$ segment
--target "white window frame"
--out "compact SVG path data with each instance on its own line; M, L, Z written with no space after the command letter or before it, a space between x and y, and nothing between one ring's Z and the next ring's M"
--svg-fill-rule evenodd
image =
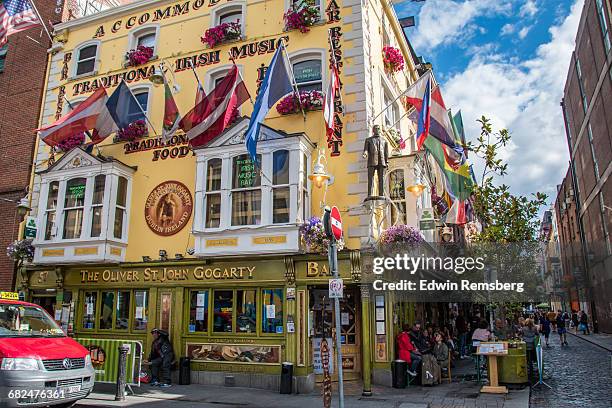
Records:
M240 21L242 38L246 38L246 19L247 5L246 1L234 0L230 2L225 4L219 5L211 10L210 16L211 16L210 26L215 27L219 25L221 16L225 14L240 11L241 15Z
M42 229L41 239L47 241L51 241L57 234L57 228L58 218L57 209L59 205L60 185L60 181L54 180L49 182L47 186L47 192L44 198L45 203L43 207L41 207L43 211L43 215L41 227ZM58 185L58 193L55 206L50 208L48 207L49 192L51 184L56 182ZM46 238L47 225L49 217L52 212L54 216L54 220L51 229L50 234L50 238Z
M91 182L89 177L82 175L76 175L78 176L71 177L65 180L63 184L62 205L61 217L60 221L62 228L58 232L62 240L66 240L79 239L84 236L89 236L89 231L85 231L89 224L91 205L91 199L93 195L93 183ZM71 181L78 179L85 179L85 189L83 199L83 204L78 206L66 207L66 201L67 184ZM82 210L82 213L80 225L80 234L76 237L66 238L65 236L66 216L68 211L73 211L76 210ZM62 191L61 185L60 183L60 191ZM59 201L59 195L58 197L58 203Z
M298 63L310 60L321 60L321 92L325 93L327 84L327 71L325 68L327 63L326 50L318 48L312 48L308 49L303 49L289 54L289 59L292 69L295 64ZM319 81L311 81L306 83L297 84L297 86L311 84Z
M93 177L92 190L92 199L90 211L91 215L89 216L91 221L87 227L89 228L89 236L93 238L97 238L92 235L93 226L94 218L94 213L95 209L99 207L101 209L102 219L104 218L104 201L106 190L106 186L108 177L104 174L99 174ZM97 176L104 176L104 189L101 203L93 203L93 196L95 193L95 184ZM101 219L101 224L100 236L102 235L103 227L103 223Z
M291 151L286 148L279 147L271 152L272 169L271 176L271 181L270 186L272 195L271 198L271 223L275 225L280 225L288 223L291 221L291 208L293 207L291 191L291 175L290 177L291 170L292 158ZM274 191L280 189L289 189L289 206L288 208L289 212L288 216L289 220L283 223L274 223ZM288 178L287 183L279 184L274 184L274 155L278 152L282 151L287 152L287 158L289 161Z
M138 42L139 38L145 35L155 34L155 42L153 47L153 51L154 57L157 53L157 51L159 40L159 32L160 28L159 24L148 24L139 27L133 30L129 34L128 47L128 51L136 49Z
M226 64L207 71L205 75L204 86L207 93L211 92L215 85L216 80L224 76L228 73L234 64ZM238 69L241 76L244 74L244 65L238 65Z
M152 85L142 84L140 84L129 88L130 89L135 98L137 93L141 93L145 91L147 92L147 106L144 110L145 115L148 117L149 115L151 103L152 91L153 88Z
M248 153L239 153L231 156L229 162L230 171L228 177L230 185L229 218L229 225L234 228L249 227L271 224L271 222L265 222L266 215L265 213L267 208L271 212L272 208L271 205L265 207L263 205L265 200L271 204L271 197L263 198L266 192L264 188L265 178L260 175L260 183L258 186L250 187L233 187L233 179L234 169L233 167L234 159L244 155L248 157ZM260 223L256 224L243 224L233 225L233 208L235 195L242 192L247 192L256 191L259 190L261 195L260 212ZM262 167L271 167L271 163L264 163L264 156L257 152L257 155L261 161ZM272 189L269 185L268 189ZM270 162L271 160L271 154L270 156ZM271 213L269 218L271 219Z
M222 212L220 207L219 216L219 227L206 227L208 222L207 213L208 206L209 196L216 195L220 195L220 205L222 208L223 198L223 193L222 189L223 179L223 159L220 157L211 157L205 161L205 175L203 187L204 204L203 223L204 228L211 229L215 229L220 227L221 225ZM218 160L221 164L221 175L220 179L221 183L218 190L208 190L207 184L208 180L208 175L209 165L212 160Z
M324 21L325 13L325 0L318 0L320 4L319 5L319 19L317 23L314 24L320 23ZM285 0L285 2L284 9L286 13L295 1L289 0Z
M95 75L98 73L100 60L100 53L101 41L97 40L90 40L80 44L74 49L73 54L73 59L74 63L72 65L71 79ZM93 45L97 46L96 47L96 53L94 58L94 66L93 70L85 73L77 74L77 72L79 61L79 57L81 50L88 47Z

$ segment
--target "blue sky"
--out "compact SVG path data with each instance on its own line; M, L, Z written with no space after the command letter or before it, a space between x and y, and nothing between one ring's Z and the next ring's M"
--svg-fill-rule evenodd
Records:
M503 158L509 161L509 173L501 182L510 185L514 193L523 194L539 191L547 193L551 203L556 195L556 185L561 182L568 165L568 155L560 106L565 81L584 0L429 0L418 2L396 1L396 11L399 17L416 16L416 26L405 30L417 53L433 64L435 74L442 87L442 91L447 107L462 111L469 139L475 139L479 132L477 118L484 115L492 119L495 128L506 127L513 136L512 143L503 151ZM477 175L481 163L474 162Z

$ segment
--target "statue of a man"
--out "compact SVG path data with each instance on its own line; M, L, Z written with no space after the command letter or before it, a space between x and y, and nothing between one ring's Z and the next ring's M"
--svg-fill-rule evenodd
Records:
M378 196L384 196L384 175L388 166L389 150L388 144L385 138L380 136L380 125L374 125L373 130L373 134L365 140L363 156L367 160L368 174L368 197L372 197L374 178L374 173L377 172L378 184Z

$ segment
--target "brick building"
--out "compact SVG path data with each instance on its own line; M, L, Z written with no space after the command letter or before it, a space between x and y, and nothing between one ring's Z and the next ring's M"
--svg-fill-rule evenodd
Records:
M609 178L612 171L612 63L611 4L609 0L586 0L576 38L576 47L573 53L566 82L562 104L571 159L570 170L571 188L575 195L576 207L581 245L584 251L585 281L581 287L585 290L584 297L579 298L581 302L587 302L593 322L601 331L612 332L612 305L609 294L612 289L612 247L609 234L612 229L612 182Z
M47 50L51 43L40 25L10 36L8 44L0 50L0 127L0 193L0 258L0 290L8 290L13 288L14 276L14 264L4 253L4 249L18 236L20 218L17 212L17 202L25 196L29 182L36 135L34 131L38 123L48 55ZM35 2L45 22L58 22L62 20L63 0L54 1L49 0Z

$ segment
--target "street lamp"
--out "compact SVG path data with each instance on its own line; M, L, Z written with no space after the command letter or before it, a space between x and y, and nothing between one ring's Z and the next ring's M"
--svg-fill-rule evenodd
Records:
M165 70L165 62L161 61L159 65L155 67L154 73L148 78L150 82L157 86L164 84L165 78L164 74L167 70ZM171 73L173 81L173 93L177 93L180 91L180 87L177 82L173 70L168 70Z
M334 183L334 177L326 172L325 166L322 161L328 162L322 150L319 150L317 161L313 168L313 172L309 175L308 174L308 179L314 183L317 188L321 188L325 186L323 198L320 205L322 210L324 208L325 204L326 195L328 186Z
M417 184L411 185L406 188L407 191L411 193L416 197L418 197L422 194L426 187L425 185L418 183Z
M5 198L0 198L3 201L17 204L16 209L17 215L22 219L31 209L29 206L29 201L27 197L27 196L22 198L18 201Z

